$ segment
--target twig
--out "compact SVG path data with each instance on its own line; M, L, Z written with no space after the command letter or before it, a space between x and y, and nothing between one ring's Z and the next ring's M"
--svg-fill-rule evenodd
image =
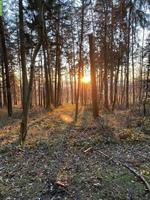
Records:
M99 150L97 151L99 152L103 155L109 159L110 157L106 154L103 152Z
M92 151L92 147L87 148L89 149L84 150L84 153L86 153L90 151L91 149Z

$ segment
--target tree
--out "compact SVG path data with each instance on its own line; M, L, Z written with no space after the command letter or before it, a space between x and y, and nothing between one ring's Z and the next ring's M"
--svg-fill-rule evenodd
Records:
M76 122L78 117L79 103L80 87L81 81L81 69L83 69L83 54L82 56L83 52L83 40L84 24L84 16L85 4L85 0L82 0L81 13L81 27L80 36L79 40L80 38L79 47L79 56L78 71L78 84L76 96L76 103L75 116L75 120Z
M4 27L2 18L0 15L0 31L1 39L2 49L2 53L5 69L6 81L7 97L7 104L8 112L8 116L12 116L12 100L11 93L10 78L9 71L8 56L6 44Z
M22 99L23 111L26 110L26 101L27 97L28 83L27 76L26 61L25 50L26 52L25 47L25 41L24 41L25 39L24 26L23 9L22 0L19 0L19 29L20 45L20 50L21 60L22 76L22 80L23 90L22 94L23 92Z
M30 77L28 89L27 93L27 97L25 101L26 106L24 110L23 109L23 114L20 128L20 132L19 143L23 145L25 141L27 134L27 127L28 115L30 103L32 91L34 77L35 69L35 62L36 58L41 46L42 42L43 24L43 9L42 11L43 6L42 2L38 2L37 9L38 13L37 18L39 24L37 28L38 36L37 44L36 45L34 50L33 55L31 59L30 72Z
M97 118L99 114L98 113L97 95L97 91L96 78L96 72L94 58L95 58L94 51L94 39L93 34L90 34L89 37L90 53L90 69L91 79L92 95L92 99L93 113L93 117L96 118Z

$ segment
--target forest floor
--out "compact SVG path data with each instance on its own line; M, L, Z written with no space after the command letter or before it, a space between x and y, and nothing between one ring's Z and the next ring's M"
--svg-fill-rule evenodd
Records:
M13 119L0 120L0 199L5 200L57 200L55 199L66 200L150 200L150 193L147 188L150 182L150 119L139 116L130 111L117 111L114 113L101 113L101 117L95 121L92 118L92 114L89 108L85 107L81 108L78 122L74 124L74 106L67 104L58 108L51 112L40 112L40 114L35 113L30 116L28 135L26 139L26 143L23 149L15 144L19 131L20 115ZM145 183L142 178L146 181Z

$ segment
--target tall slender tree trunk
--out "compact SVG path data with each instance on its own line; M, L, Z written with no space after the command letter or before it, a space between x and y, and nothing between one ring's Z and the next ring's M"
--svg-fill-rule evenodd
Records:
M61 73L60 58L61 54L60 45L61 40L60 42L60 7L57 14L58 16L57 15L58 19L57 17L56 28L56 60L55 75L55 107L59 106L60 104L60 94L61 90L60 92L61 88Z
M2 83L0 81L0 108L4 107L3 106L2 97Z
M113 46L114 39L114 35L113 31L114 25L114 13L113 0L111 0L111 54L110 52L111 56L110 54L111 58L111 62L110 75L110 104L114 103L113 102L113 88L114 90L113 83L114 73L114 69L113 54L113 48L114 44Z
M36 45L31 62L31 64L30 69L31 67L30 73L30 77L28 89L26 101L26 106L24 110L21 123L20 132L20 136L19 140L20 144L22 144L23 145L25 141L27 134L27 127L28 115L30 104L31 97L33 84L34 77L35 67L35 60L41 46L41 42L40 42Z
M13 83L13 97L14 105L17 105L17 85L15 79L15 75L13 71L13 77L12 75L13 81L12 79Z
M10 79L9 68L8 61L8 57L6 45L5 36L3 22L1 15L0 18L0 32L1 38L2 50L2 54L5 67L6 83L7 98L7 102L8 116L12 116L12 99L11 94Z
M107 38L106 40L107 34L107 10L105 10L105 23L104 38L104 105L105 109L109 110L107 109L109 109L108 96L108 68L107 53L107 49L108 51L107 44Z
M73 78L71 70L73 69L69 68L70 74L69 72L70 83L70 87L71 101L72 105L74 102L73 100L74 98L73 94L74 96L73 89Z
M38 83L38 106L41 106L41 76L40 78L41 74L39 69Z
M145 36L144 38L145 34L145 29L143 29L142 42L141 56L140 61L140 77L139 92L139 101L141 105L142 95L143 81L143 65L144 51L144 40Z
M147 74L145 81L146 79L145 88L145 96L143 100L143 113L145 117L147 110L146 109L146 105L148 102L147 103L149 90L150 75L150 54L149 52L148 58L148 62L146 76Z
M95 59L94 51L95 47L94 42L94 38L92 34L90 34L89 37L90 53L90 71L91 79L92 95L92 99L93 113L93 117L96 118L97 118L99 114L97 113L99 113L98 109L97 96L97 92L96 77L96 71L94 57Z
M4 65L3 61L3 57L2 60L2 83L3 97L3 106L7 106L7 102L6 91L5 76Z
M131 26L130 28L131 24L131 9L133 8L130 8L129 12L128 27L128 31L127 35L128 33L127 44L127 57L126 72L126 109L130 108L129 107L129 72L130 58L130 34Z
M45 82L46 96L46 109L50 109L50 93L49 82L48 69L46 55L46 51L44 47L43 47L44 61L44 68L45 78Z
M133 52L134 48L134 39L133 26L132 27L132 90L133 96L132 100L133 102L133 106L135 106L135 84L134 83L135 81L134 78L135 80L134 76L135 78L134 73L135 73L134 70L135 72L134 67L134 50Z
M118 80L119 74L120 63L118 61L118 64L115 78L115 84L114 93L114 97L113 101L112 110L114 110L116 103L117 97L117 93L118 89L117 91L118 84Z
M73 42L72 50L73 54L72 58L73 68L73 72L74 86L73 88L74 92L73 97L74 97L73 101L76 102L76 94L77 90L76 92L77 85L76 74L76 68L75 55L76 57L75 52L75 44L73 32L72 33L72 44ZM71 20L71 25L73 29L73 24Z
M103 95L104 83L104 79L102 69L101 67L100 71L99 84L99 101L102 106L103 103Z
M83 54L82 50L83 52L83 39L84 23L84 0L82 0L82 3L81 14L82 12L81 17L81 27L80 42L79 53L79 57L78 72L78 84L76 96L76 101L75 116L75 121L77 121L79 109L79 98L80 92L81 76L81 71L83 63L82 52Z
M53 95L53 91L52 78L52 71L50 63L50 57L49 46L48 44L47 53L48 67L49 82L50 98L50 103L53 104L54 104Z
M24 31L24 27L23 12L23 7L22 0L19 0L19 29L20 45L20 51L21 59L22 75L22 88L23 86L22 93L22 100L23 110L27 109L26 108L26 104L27 92L28 86L27 73L26 64L25 47L25 43L24 39L25 39Z

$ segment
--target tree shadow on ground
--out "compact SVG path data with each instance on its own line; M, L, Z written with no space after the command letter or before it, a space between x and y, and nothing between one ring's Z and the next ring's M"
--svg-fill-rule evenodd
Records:
M83 200L85 199L96 200L100 198L109 200L114 199L127 199L127 195L132 195L132 199L136 200L140 199L149 200L148 196L145 196L144 188L142 184L137 182L135 177L119 166L115 166L111 161L107 161L97 150L101 150L110 155L110 158L118 155L118 153L122 152L123 147L120 145L102 145L102 141L98 139L101 138L101 130L97 131L89 129L85 132L85 128L89 125L88 119L89 115L88 110L80 111L79 119L80 123L74 123L74 109L66 109L60 108L55 113L57 114L50 113L47 118L30 127L25 147L21 149L18 147L11 148L6 152L2 153L1 171L3 180L2 186L3 190L2 195L5 200L9 195L11 199L15 198L20 199L39 199L43 200L56 199ZM125 146L126 154L129 155L129 153ZM91 148L87 151L90 146Z

